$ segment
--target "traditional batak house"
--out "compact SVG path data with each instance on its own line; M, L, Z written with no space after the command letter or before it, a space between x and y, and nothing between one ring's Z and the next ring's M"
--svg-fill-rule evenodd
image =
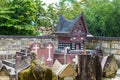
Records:
M77 58L77 55L74 53L80 53L83 48L84 43L86 39L86 37L88 33L87 27L86 24L83 13L82 13L75 19L71 20L67 20L61 15L59 19L58 25L56 26L56 30L55 35L57 36L58 40L58 48L59 49L55 50L54 58L59 60L62 63L69 63L69 62L74 64Z
M62 50L66 47L70 47L71 50L80 50L81 48L81 44L84 40L85 42L86 37L88 33L87 26L86 27L86 22L85 22L83 13L79 15L78 18L74 19L69 21L67 20L61 15L57 26L56 28L56 32L55 33L58 39L58 44L59 42L58 47L58 49L62 49Z
M40 59L45 65L50 66L52 66L55 60L58 60L60 63L65 64L69 63L76 64L77 64L77 55L74 53L78 53L82 52L83 44L85 42L87 34L88 34L87 25L86 27L86 22L85 22L83 13L82 13L75 19L67 21L69 20L66 20L61 14L57 27L56 25L56 30L55 34L57 38L58 42L58 48L55 48L55 45L51 42L49 42L49 41L43 44L43 43L36 42L32 43L29 47L26 48L26 50L21 50L21 52L17 52L16 55L16 61L22 57L20 57L21 55L28 56L29 56L30 59L30 54L31 52L35 52L37 55L39 60Z

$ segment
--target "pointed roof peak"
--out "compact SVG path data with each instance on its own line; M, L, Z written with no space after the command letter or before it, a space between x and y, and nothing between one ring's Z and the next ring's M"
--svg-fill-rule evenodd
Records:
M68 20L66 18L65 19L63 15L60 15L59 21L56 27L56 31L55 34L59 34L63 33L64 35L64 32L67 36L70 32L72 28L73 30L73 27L78 26L80 25L75 25L81 23L83 24L83 27L86 33L88 32L87 28L85 27L87 27L86 23L84 19L84 13L83 12L79 15L77 15L79 16L74 19Z

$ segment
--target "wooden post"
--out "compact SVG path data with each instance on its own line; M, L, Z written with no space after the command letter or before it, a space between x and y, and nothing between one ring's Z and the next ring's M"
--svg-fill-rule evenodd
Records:
M100 72L100 74L99 74L98 75L96 74L98 69L99 70L99 67L97 68L97 66L101 66L100 63L98 63L99 65L96 64L97 62L94 61L94 58L95 58L96 61L96 57L93 58L91 55L78 55L78 76L76 77L76 80L103 80L101 78L102 75L101 74L102 74L102 72ZM100 70L101 70L101 67L100 67ZM97 60L99 62L99 60ZM100 75L100 78L99 78ZM98 58L98 57L97 57ZM97 69L96 68L97 68Z

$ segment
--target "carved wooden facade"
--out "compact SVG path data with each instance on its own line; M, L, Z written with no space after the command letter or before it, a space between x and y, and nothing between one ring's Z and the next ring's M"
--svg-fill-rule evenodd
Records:
M73 20L68 20L70 21L66 20L61 14L57 27L56 28L56 32L55 33L58 39L58 48L60 49L64 49L66 47L70 47L71 50L80 50L81 48L81 43L83 43L86 39L86 35L87 37L88 32L85 20L84 21L84 16L82 12L78 17L79 18L77 18Z

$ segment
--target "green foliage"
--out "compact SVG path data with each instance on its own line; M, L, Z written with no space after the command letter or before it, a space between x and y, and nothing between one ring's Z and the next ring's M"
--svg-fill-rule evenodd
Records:
M7 2L6 3L7 7L6 8L4 4L4 8L0 8L1 11L0 16L0 21L1 25L0 23L0 28L2 31L1 30L0 35L36 35L35 30L33 25L30 24L32 23L30 22L35 21L36 6L34 5L32 0L15 0Z
M47 27L54 27L56 26L59 19L59 17L62 13L67 19L73 19L77 17L78 17L81 12L84 12L86 21L88 28L89 32L95 36L105 36L120 37L120 33L119 35L120 29L120 7L120 0L82 0L79 2L76 1L78 0L60 0L60 2L58 3L54 3L47 6L47 8L43 8L47 5L40 0L0 0L0 29L2 29L2 31L0 33L2 35L34 35L38 34L34 31L42 26ZM12 30L12 31L9 30L13 29Z
M106 0L107 1L101 0L82 0L82 2L81 2L84 6L83 10L84 10L86 21L87 19L87 23L89 32L96 36L101 36L116 37L114 36L118 37L120 36L119 31L120 33L119 22L120 10L115 6L119 6L120 8L120 2L119 4L120 0L112 0L114 1Z
M103 36L120 37L119 31L120 33L120 26L119 28L120 22L120 8L119 10L120 6L120 0L111 0L113 1L109 0L81 0L81 2L79 2L71 0L67 1L69 0L61 0L59 4L52 4L48 6L48 10L47 14L48 13L50 18L52 19L54 23L51 25L56 25L58 18L61 15L59 14L63 14L67 19L72 19L78 17L81 12L84 12L86 21L88 28L89 32L95 36Z
M82 0L81 4L84 5L83 8L83 10L85 14L85 19L86 17L89 32L93 34L95 36L110 36L108 37L113 36L111 37L115 36L118 37L120 36L119 31L120 33L119 23L118 25L119 21L116 20L119 20L119 17L114 17L116 16L119 16L120 14L119 12L120 10L115 8L117 6L112 3L117 3L117 4L119 7L119 3L117 2L116 1L119 1L120 1L120 0L118 0L114 1L116 0L111 1L107 0L106 1L102 0ZM118 15L116 15L116 13L117 11Z
M34 0L34 2L36 6L36 14L35 21L36 27L45 26L46 21L44 20L45 18L46 12L43 6L46 5L40 0Z

